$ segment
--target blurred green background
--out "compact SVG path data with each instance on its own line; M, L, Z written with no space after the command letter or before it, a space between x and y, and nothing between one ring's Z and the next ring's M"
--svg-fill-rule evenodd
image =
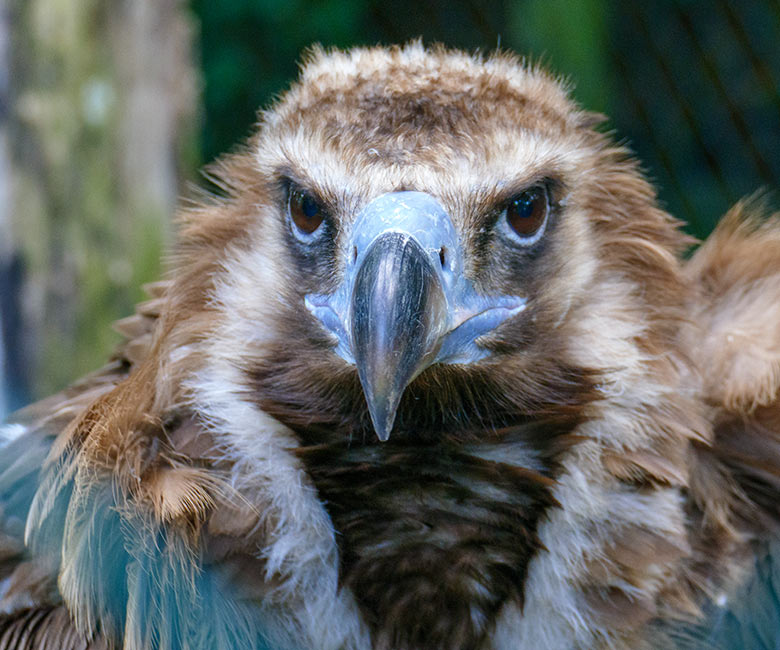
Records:
M540 61L572 82L574 96L586 107L610 115L607 127L639 155L665 206L701 238L734 201L761 188L776 189L780 178L780 8L779 0L651 0L632 2L541 0L356 1L346 0L80 0L5 0L0 43L0 197L9 196L0 215L0 323L3 343L0 359L7 388L0 412L59 388L103 362L118 339L108 323L129 313L141 294L139 286L160 276L159 256L171 242L171 215L178 197L192 195L191 184L204 184L196 170L249 135L258 108L266 105L294 79L302 51L314 42L329 46L402 42L416 37L470 50L510 49Z

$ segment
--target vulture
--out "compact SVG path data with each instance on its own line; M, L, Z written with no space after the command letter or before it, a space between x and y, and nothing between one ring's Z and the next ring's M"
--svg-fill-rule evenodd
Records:
M179 236L166 278L148 287L149 299L116 325L124 340L106 367L10 417L0 435L0 650L497 650L778 648L780 643L780 222L760 195L738 203L699 247L660 205L632 154L601 128L604 118L579 108L560 79L507 53L475 55L414 42L401 46L309 51L298 80L265 112L246 146L219 160L209 172L221 191L203 195L179 214Z

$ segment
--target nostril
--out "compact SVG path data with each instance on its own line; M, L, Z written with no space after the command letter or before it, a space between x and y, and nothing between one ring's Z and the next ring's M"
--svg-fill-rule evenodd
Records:
M439 257L441 266L443 269L446 265L446 247L442 246L439 251Z

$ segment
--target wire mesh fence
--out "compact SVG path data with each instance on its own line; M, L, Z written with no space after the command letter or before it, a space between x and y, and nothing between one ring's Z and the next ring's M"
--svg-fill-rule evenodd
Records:
M675 214L687 220L693 233L704 237L719 217L735 200L762 189L777 189L780 183L780 50L777 46L780 35L780 4L774 1L736 3L732 0L717 0L707 3L674 2L624 3L609 52L623 95L617 115L623 129L630 132L634 144L660 185L662 197Z

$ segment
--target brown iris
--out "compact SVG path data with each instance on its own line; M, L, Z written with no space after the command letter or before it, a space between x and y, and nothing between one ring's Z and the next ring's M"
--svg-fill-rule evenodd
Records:
M536 235L541 235L540 231L546 222L549 210L549 201L545 187L535 187L524 191L511 199L506 205L504 213L507 224L514 233L527 243L536 240Z
M288 202L288 209L291 220L300 233L304 235L312 235L322 224L326 216L326 211L314 196L309 192L295 189L290 191Z

